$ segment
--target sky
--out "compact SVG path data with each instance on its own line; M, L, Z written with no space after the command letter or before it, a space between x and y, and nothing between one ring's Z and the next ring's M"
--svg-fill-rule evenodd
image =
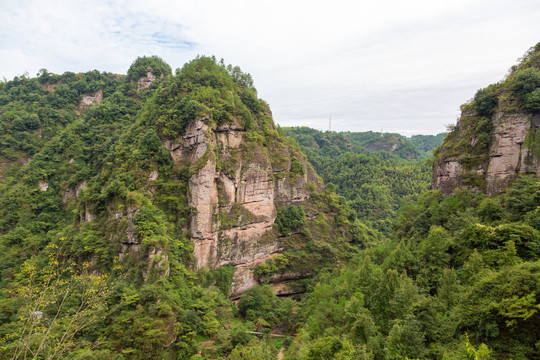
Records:
M328 131L330 118L333 131L373 131L396 132L406 135L439 133L458 120L460 105L472 98L477 90L502 80L510 67L531 47L540 41L540 0L425 0L333 1L274 0L270 1L148 0L105 1L49 0L0 0L0 80L27 74L32 77L42 68L54 73L96 70L125 74L137 56L158 55L176 70L199 54L221 58L253 76L259 97L270 103L275 122L283 126L306 126Z

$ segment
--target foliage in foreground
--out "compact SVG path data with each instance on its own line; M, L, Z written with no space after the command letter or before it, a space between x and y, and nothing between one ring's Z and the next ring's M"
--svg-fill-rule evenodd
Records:
M298 336L287 353L287 359L333 359L349 341L354 346L362 346L376 359L402 359L406 358L455 359L474 358L481 359L530 359L539 357L540 305L540 221L540 181L535 177L522 177L502 196L492 199L480 194L475 195L463 190L445 198L434 190L422 195L417 203L403 208L396 222L396 239L372 244L360 252L347 267L320 275L312 292L303 301L300 313Z
M396 134L384 134L369 132L362 133L346 132L340 133L319 131L304 127L298 128L282 128L282 132L300 147L318 174L328 184L339 194L346 198L351 209L355 211L358 219L388 236L392 233L392 219L398 215L398 211L403 202L416 200L421 193L428 190L431 178L431 165L425 161L427 156L415 147L412 142ZM441 136L417 136L415 141L423 148L431 150L443 140ZM401 144L393 154L386 150L393 144ZM365 146L381 150L375 152L368 150ZM373 144L379 146L374 148Z
M330 152L329 159L305 147L315 167L321 166L323 178L337 184L359 214L394 236L388 240L357 221L353 228L355 244L346 243L343 236L314 242L311 235L316 231L330 238L333 228L320 213L309 228L304 228L304 217L312 205L280 209L279 230L303 238L305 242L291 243L285 254L258 268L261 280L287 267L291 259L301 258L306 270L321 270L319 275L300 284L307 291L300 300L274 296L269 285L256 286L243 294L236 305L228 298L233 268L193 271L192 245L184 228L191 213L185 196L187 183L195 168L174 165L161 141L181 135L187 123L196 116L207 116L213 125L239 119L255 141L267 142L275 133L265 132L270 121L265 103L257 98L250 76L205 56L188 64L174 77L158 57L136 61L129 77L98 73L52 75L43 70L37 79L18 78L0 85L0 160L2 164L0 191L0 350L3 357L39 356L46 358L117 359L274 359L282 346L288 347L288 359L392 359L415 358L447 359L532 358L539 357L539 209L540 198L538 178L524 176L502 196L492 199L462 191L446 198L436 191L424 192L427 182L425 167L383 152L349 151L345 137L328 138L315 136ZM128 224L107 215L140 208L133 220L134 233L140 243L139 257L124 257L121 270L116 268L115 257L121 250L121 240L110 235L124 231ZM311 199L326 204L336 215L335 224L355 221L344 200L328 191ZM147 90L138 92L135 80L150 68L156 67L159 79ZM103 89L102 104L83 111L77 105L83 95ZM481 112L490 112L490 92L481 95ZM149 174L158 169L160 176L151 188L147 186ZM386 179L384 183L358 183L364 178ZM55 246L62 250L62 257L47 257ZM535 75L522 78L524 86L536 81ZM304 167L291 164L296 176L301 176ZM275 333L295 337L294 341L274 337ZM155 249L164 249L169 256L159 255ZM399 194L399 201L386 195ZM341 260L352 255L350 264Z

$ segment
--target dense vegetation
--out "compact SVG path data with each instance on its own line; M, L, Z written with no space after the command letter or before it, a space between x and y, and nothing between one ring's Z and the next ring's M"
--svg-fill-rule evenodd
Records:
M346 268L320 274L313 290L301 305L298 335L287 353L288 359L392 359L417 358L444 359L530 359L539 357L540 316L538 312L540 277L540 207L540 181L534 177L522 177L504 195L493 199L463 190L445 198L437 190L422 194L417 203L404 207L395 223L396 230L394 239L370 244L356 255Z
M173 77L169 66L157 57L138 58L125 76L97 72L57 75L42 70L37 78L20 77L0 85L1 111L0 264L0 357L61 358L67 356L89 359L197 358L199 353L206 358L237 357L250 352L276 353L284 339L275 343L258 341L256 335L246 332L273 328L285 332L292 327L296 303L290 299L276 298L266 286L246 292L236 306L229 298L234 266L195 271L193 249L187 225L193 210L187 202L188 180L215 151L210 151L194 164L174 162L164 144L183 134L188 123L196 118L204 118L210 126L236 123L244 129L245 159L256 157L259 151L289 151L294 154L289 169L275 175L292 183L305 174L303 155L276 132L267 103L258 99L251 76L206 56L185 64ZM336 194L310 183L314 195L302 207L294 206L281 208L276 227L283 235L283 254L257 269L259 281L291 270L309 275L349 257L351 240L356 242L379 235L358 222ZM230 213L223 214L224 228L228 222L234 225L246 214L233 206ZM225 173L235 171L234 157L228 160L215 158L219 168ZM155 81L148 87L139 85L149 71ZM278 307L270 314L257 310L258 306ZM272 161L287 164L287 157L273 156ZM301 281L296 286L303 292L306 286ZM305 220L308 215L315 219L307 225Z
M201 57L186 64L173 75L169 66L156 56L136 59L126 76L95 72L57 75L41 70L36 78L19 77L0 84L0 358L141 359L276 359L281 349L285 359L530 359L540 357L540 262L540 181L534 176L522 176L503 194L492 199L480 192L459 190L449 197L428 189L430 174L428 156L441 137L418 136L408 140L396 134L321 132L305 128L274 129L268 105L258 98L250 75L213 58ZM278 207L274 227L285 243L283 253L261 264L254 274L261 284L248 290L235 303L228 298L235 269L232 265L196 271L187 224L193 212L187 201L188 180L204 163L176 164L163 144L183 133L189 122L202 116L215 125L237 122L246 130L247 156L255 156L259 147L289 148L297 157L291 159L287 173L274 175L293 181L306 174L305 161L295 143L329 186L316 190L305 204ZM513 73L512 99L535 114L536 75L526 68L539 58L530 54ZM501 99L496 86L480 90L472 104L476 120L474 129L486 131L490 124L485 122ZM292 270L311 275L293 284L299 290L291 297L278 297L266 280ZM221 219L225 225L247 217L241 208L234 208ZM151 70L156 80L147 88L140 88L137 81ZM235 170L235 163L215 158L224 173ZM102 97L90 107L80 105L85 96ZM286 159L276 156L272 161L286 163ZM537 133L527 139L534 145ZM160 177L149 181L156 170ZM135 255L126 257L128 247Z
M424 152L428 152L432 151L441 144L447 134L448 133L440 133L436 135L415 135L411 136L410 140L417 149Z
M282 132L300 146L317 172L327 184L331 184L337 193L345 197L359 219L389 236L392 231L392 219L396 217L399 209L405 202L416 200L419 194L428 190L431 179L431 164L425 160L428 156L425 152L416 148L412 142L397 134L383 134L372 132L357 133L351 132L338 133L332 132L322 132L306 127L302 128L282 128ZM420 135L415 138L424 142L423 148L431 150L440 144L441 136Z

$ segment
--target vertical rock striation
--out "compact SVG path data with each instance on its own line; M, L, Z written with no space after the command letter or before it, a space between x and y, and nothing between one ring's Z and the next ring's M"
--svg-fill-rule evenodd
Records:
M512 113L497 111L491 118L492 126L488 148L482 153L476 155L476 161L471 161L471 155L465 151L461 154L455 154L448 150L450 146L444 143L439 150L439 156L436 160L433 171L432 188L440 190L444 194L452 194L456 188L465 187L471 190L484 191L491 197L504 191L517 175L529 173L540 175L540 158L533 153L526 142L528 135L540 127L540 116L521 113ZM469 115L464 114L456 126L457 135L453 141L460 139L465 142L469 142L474 149L477 139L464 131L461 121Z
M534 155L529 147L525 145L527 135L531 132L531 128L538 128L540 121L540 116L531 117L526 114L507 114L500 112L493 117L493 123L494 127L491 136L491 145L489 151L489 162L485 176L487 187L487 193L491 196L501 193L515 177L519 174L529 173L540 174L540 158Z
M306 187L310 181L318 186L317 176L303 163L305 171L293 179L289 176L277 176L288 172L293 155L286 146L279 154L259 146L252 147L250 142L244 139L245 133L243 128L237 123L218 126L209 126L208 118L200 118L187 125L184 135L172 141L164 141L164 146L171 152L171 156L177 164L188 165L194 170L189 180L188 205L194 209L190 222L190 231L194 247L194 254L197 261L197 268L207 267L212 269L230 264L236 267L231 296L234 297L256 284L253 271L258 264L280 253L281 249L273 227L277 212L277 204L283 206L302 203L309 198L309 192ZM281 157L286 163L285 168L281 168L272 157Z
M480 191L492 196L502 193L516 177L525 174L540 176L540 43L526 53L519 64L512 67L510 72L503 81L478 90L473 99L462 106L462 113L456 125L445 138L441 146L434 151L435 159L433 171L432 188L440 190L444 194L452 194L456 188L464 187L473 191Z

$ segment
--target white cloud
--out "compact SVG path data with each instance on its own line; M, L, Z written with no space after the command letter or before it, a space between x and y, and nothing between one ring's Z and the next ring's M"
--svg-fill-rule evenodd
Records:
M487 0L455 0L451 2L414 0L374 1L188 1L22 1L4 0L0 6L0 75L9 79L26 71L32 75L44 67L53 72L99 70L124 73L136 56L156 54L164 59L175 69L198 54L216 55L252 74L261 97L270 102L276 122L282 125L303 125L326 129L331 114L335 130L375 130L396 131L406 134L439 132L456 118L460 104L472 97L477 89L502 79L506 71L527 49L538 41L540 10L535 1Z

